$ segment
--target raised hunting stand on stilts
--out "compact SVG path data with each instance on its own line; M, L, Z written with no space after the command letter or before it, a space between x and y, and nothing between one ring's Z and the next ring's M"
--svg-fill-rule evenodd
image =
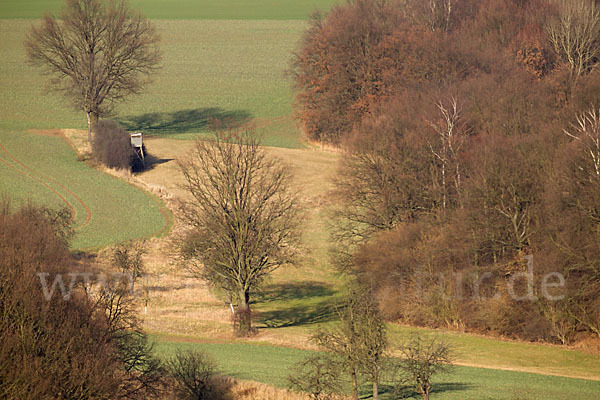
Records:
M141 161L145 168L144 152L143 149L143 136L142 132L136 132L134 133L130 133L131 143L136 153L136 154Z

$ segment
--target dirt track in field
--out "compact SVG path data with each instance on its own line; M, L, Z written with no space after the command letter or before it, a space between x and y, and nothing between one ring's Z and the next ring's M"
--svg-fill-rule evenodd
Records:
M70 222L72 222L76 217L77 212L73 205L55 189L48 183L51 182L58 186L72 197L82 206L86 213L86 218L83 223L75 227L74 230L78 230L84 227L90 223L92 217L92 213L88 206L75 193L59 182L54 179L43 174L35 171L14 156L0 143L0 151L7 156L10 161L5 158L0 158L1 161L16 172L25 177L37 181L60 198L71 212Z

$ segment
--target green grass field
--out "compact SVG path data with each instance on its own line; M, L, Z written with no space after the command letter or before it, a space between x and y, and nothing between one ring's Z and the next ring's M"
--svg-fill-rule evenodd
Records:
M277 20L305 19L314 9L327 10L337 0L196 0L130 0L129 2L133 7L142 11L148 18L157 19L238 19ZM64 4L64 0L3 0L0 4L0 18L38 18L46 11L57 13Z
M149 236L161 230L167 223L161 212L162 205L156 198L117 179L94 169L83 162L79 162L75 153L62 138L26 133L30 129L42 129L82 127L81 116L73 111L62 98L54 95L42 96L43 81L37 72L26 66L22 44L26 23L4 19L0 23L0 34L5 38L0 46L0 90L2 94L0 101L0 178L0 193L9 196L18 202L27 199L52 207L70 207L74 213L76 233L71 244L74 249L96 248L129 239Z
M167 137L188 139L208 129L207 122L213 118L241 122L256 119L266 145L286 147L301 147L300 135L292 118L292 87L285 74L291 55L305 25L304 21L155 21L162 38L163 59L162 68L142 95L131 98L117 108L115 118L131 129L142 129L147 133ZM0 30L3 40L0 50L0 89L4 95L0 101L3 122L12 127L45 129L56 128L86 128L85 114L74 110L66 99L59 95L46 93L44 77L38 71L26 65L23 43L31 22L22 20L0 20Z
M79 161L70 146L62 138L27 134L7 128L2 124L0 128L0 143L8 153L0 149L0 193L7 194L17 202L30 200L52 207L71 207L75 215L73 223L75 230L75 236L71 244L73 249L84 249L103 246L133 238L150 236L161 230L167 223L160 210L161 204L156 198L112 176L102 173Z
M198 21L155 21L162 38L164 54L163 67L145 93L118 107L115 117L129 129L141 129L150 134L172 138L189 139L207 131L209 119L243 122L255 120L266 144L285 147L301 147L300 136L291 117L291 86L284 74L291 53L304 27L303 21ZM165 222L159 212L156 201L124 183L97 172L76 160L75 155L61 139L27 134L28 129L86 128L85 114L74 110L66 99L59 95L45 93L45 78L35 69L27 65L22 44L32 21L1 19L0 34L4 38L0 47L0 90L3 95L0 99L0 141L15 158L73 191L92 210L91 222L79 230L72 244L74 248L98 247L128 239L149 235L161 229ZM5 162L0 162L0 192L7 192L16 199L30 198L41 203L54 206L70 203L77 213L75 226L86 216L82 205L54 183L41 183L39 176L25 176Z
M502 399L511 400L596 399L600 391L600 381L591 381L526 373L488 369L456 366L451 373L437 378L432 399ZM164 358L172 355L176 349L201 349L212 355L218 361L220 373L229 375L242 379L258 381L279 387L287 387L287 377L293 369L293 365L311 353L310 351L269 345L231 342L227 343L197 343L171 337L151 336L157 355ZM363 387L361 398L369 398L369 387ZM391 395L382 395L381 399L392 399ZM384 383L383 390L387 389Z

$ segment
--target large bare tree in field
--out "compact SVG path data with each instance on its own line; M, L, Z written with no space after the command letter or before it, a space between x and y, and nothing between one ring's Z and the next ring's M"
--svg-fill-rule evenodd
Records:
M115 103L129 95L139 93L148 81L149 76L157 67L160 57L158 46L159 37L152 23L139 14L130 9L124 0L68 0L59 18L46 14L39 26L32 26L24 45L31 64L42 67L51 78L50 83L51 88L62 92L80 109L86 113L88 121L88 139L91 144L91 134L99 117L111 113Z
M181 240L182 255L188 261L191 272L224 289L238 306L235 317L235 326L239 334L251 333L250 295L270 273L280 266L293 263L299 236L297 229L299 214L296 198L289 185L291 173L278 160L267 156L258 141L250 131L235 132L225 131L216 134L213 140L198 140L191 154L178 162L185 179L184 187L194 199L183 206L184 217L192 229Z

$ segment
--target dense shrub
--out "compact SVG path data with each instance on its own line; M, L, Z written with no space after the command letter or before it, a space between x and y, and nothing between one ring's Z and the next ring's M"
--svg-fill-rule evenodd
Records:
M139 163L139 159L132 145L129 133L116 122L109 120L102 120L97 125L93 139L92 146L94 157L101 163L110 168L123 169L140 169Z
M216 364L210 356L203 352L195 350L184 351L178 350L174 356L167 363L167 368L171 376L175 381L177 398L183 400L217 400L225 396L213 382L216 371Z

